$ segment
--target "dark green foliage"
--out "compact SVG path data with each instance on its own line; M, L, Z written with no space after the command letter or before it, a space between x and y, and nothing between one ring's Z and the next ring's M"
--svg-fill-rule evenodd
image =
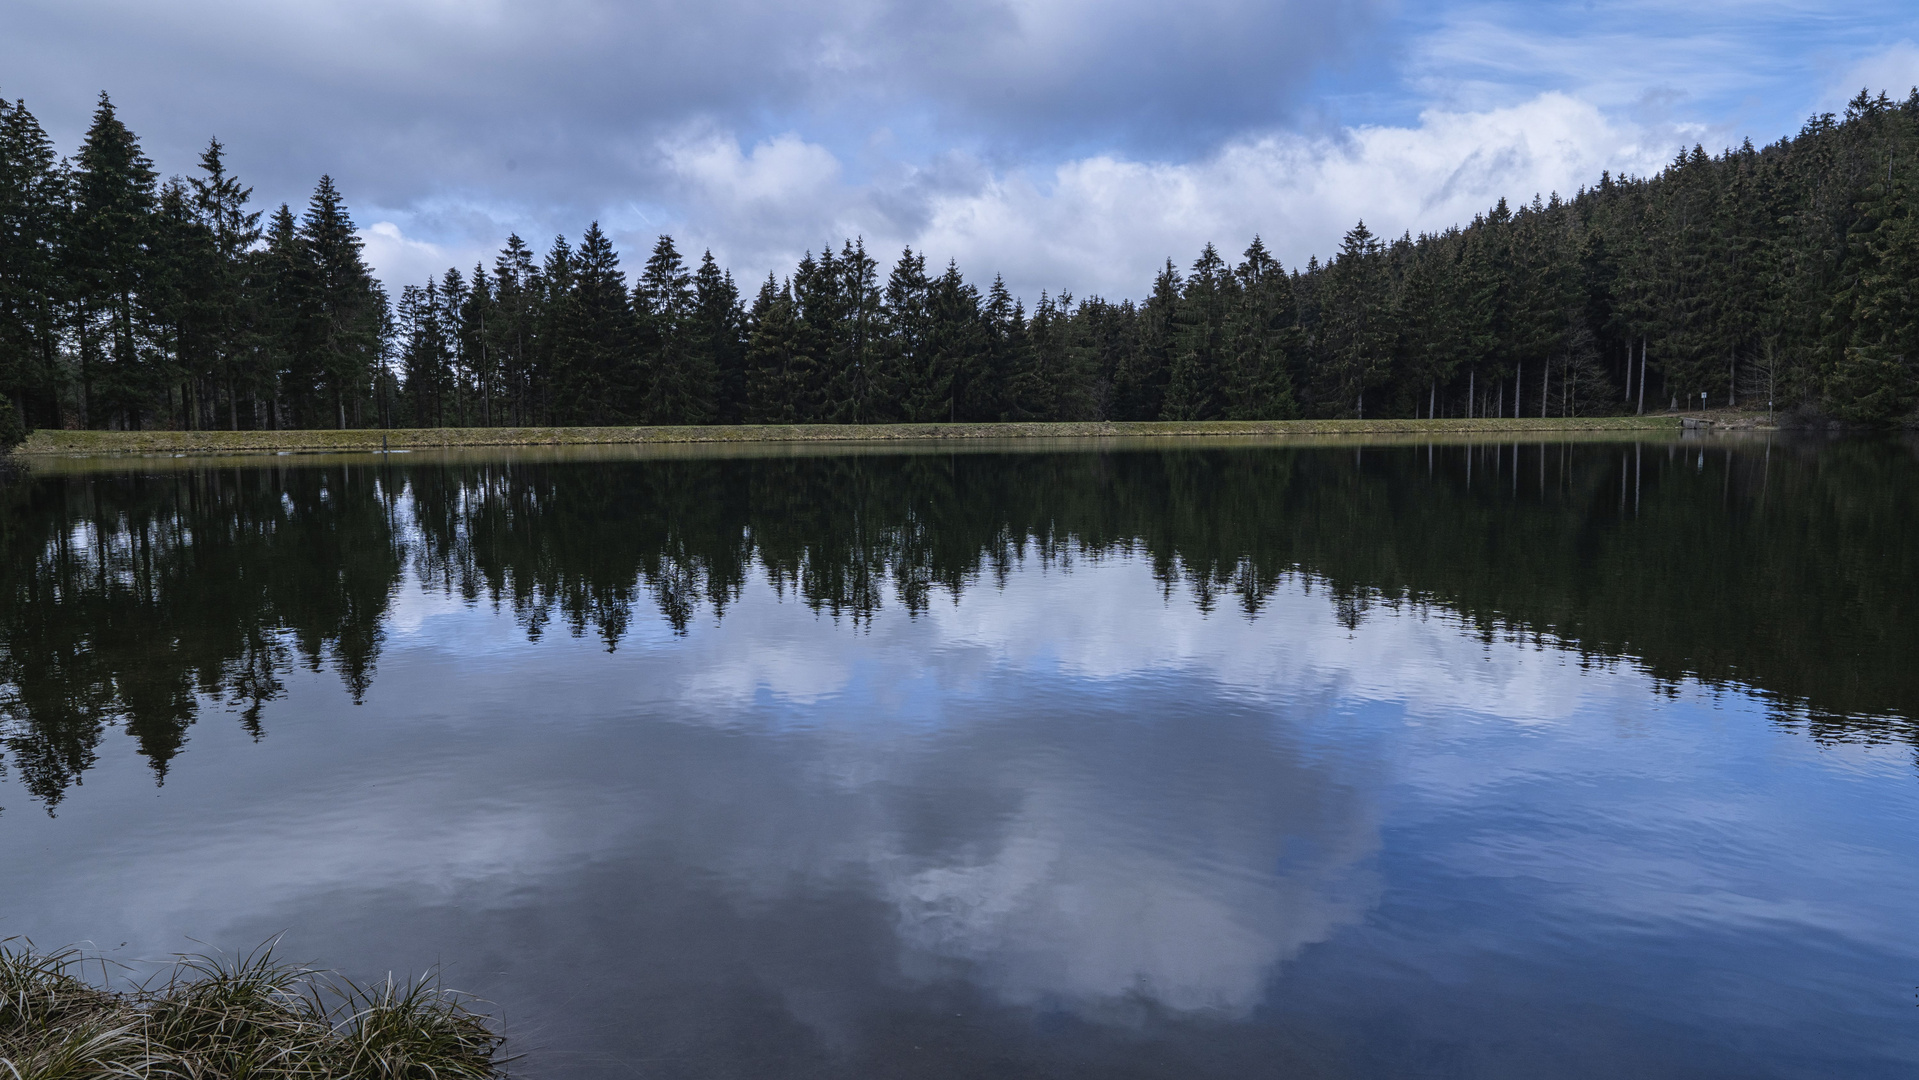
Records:
M702 312L694 283L670 237L661 235L636 285L633 298L642 378L646 389L643 413L646 422L656 424L702 424L717 421L719 377L713 345L700 317L712 318L712 311Z
M48 137L24 104L0 102L0 393L17 404L23 421L33 426L61 426L63 419L60 400L62 339L72 286L63 266L61 239L68 223L68 178Z
M562 422L580 424L633 423L643 405L643 387L633 365L634 323L619 258L597 221L588 228L569 268L569 296L558 312L552 363L557 416Z
M23 441L27 433L18 413L10 400L0 398L0 453L5 453Z
M82 383L81 406L85 426L102 427L112 422L136 429L142 424L140 405L155 387L147 362L153 353L146 317L148 296L142 287L153 280L152 251L157 176L133 134L119 120L111 103L103 93L76 161L72 178L70 219L64 245L73 309L74 346Z
M1208 243L1185 274L1169 258L1140 302L1046 292L1029 311L998 277L982 291L950 264L937 276L908 248L885 276L859 239L821 247L748 303L710 251L692 269L665 235L630 282L610 237L594 224L575 249L559 238L542 261L515 235L492 263L404 289L393 307L367 270L342 194L324 177L302 216L282 207L264 225L214 139L190 179L162 181L105 96L69 169L23 104L0 104L0 390L26 426L177 427L953 421L1567 416L1740 405L1825 414L1856 425L1908 421L1919 395L1919 90L1904 102L1861 92L1842 116L1814 116L1797 136L1763 148L1687 149L1651 178L1601 176L1595 187L1493 207L1464 226L1387 241L1358 224L1329 259L1288 274L1257 237L1236 267Z

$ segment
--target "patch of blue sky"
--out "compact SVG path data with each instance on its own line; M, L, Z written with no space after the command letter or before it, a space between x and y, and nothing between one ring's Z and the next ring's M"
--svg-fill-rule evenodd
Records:
M1887 0L1841 5L1782 2L1673 2L1667 0L1545 3L1479 0L1406 9L1396 29L1405 42L1399 68L1380 79L1399 91L1361 98L1377 104L1374 115L1348 117L1351 122L1410 123L1421 108L1473 111L1502 107L1547 91L1561 91L1643 124L1689 124L1765 143L1791 133L1810 114L1857 90L1848 83L1871 58L1900 42L1919 38L1919 7ZM1873 87L1903 94L1911 87Z

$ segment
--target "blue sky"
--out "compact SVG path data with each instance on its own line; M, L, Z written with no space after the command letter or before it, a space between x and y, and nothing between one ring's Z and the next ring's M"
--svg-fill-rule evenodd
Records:
M1919 6L1876 0L1828 7L1794 2L1451 3L1084 0L712 0L702 4L592 0L348 0L260 5L239 0L4 0L0 93L25 99L66 150L74 145L100 89L109 91L165 172L188 171L209 134L221 137L262 201L302 201L320 172L333 173L366 233L369 257L391 285L487 257L511 230L538 246L601 219L633 266L662 231L692 251L708 247L747 280L788 267L803 251L858 234L887 261L906 243L983 279L1001 271L1016 290L1138 295L1167 256L1187 264L1207 240L1235 252L1257 231L1291 264L1326 250L1361 215L1379 232L1441 228L1492 202L1591 182L1601 170L1648 172L1684 145L1772 141L1866 85L1901 93L1919 81Z

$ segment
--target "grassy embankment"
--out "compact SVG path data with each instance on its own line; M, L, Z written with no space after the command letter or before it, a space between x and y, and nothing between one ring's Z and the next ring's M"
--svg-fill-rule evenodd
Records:
M458 996L442 990L431 980L402 985L389 981L362 988L342 979L278 962L266 948L235 962L191 956L144 983L127 990L107 990L81 977L83 961L77 952L39 953L15 941L0 943L0 1080L141 1080L160 1077L209 1080L389 1080L429 1076L444 1080L490 1080L504 1075L503 1039Z
M26 455L91 455L125 453L310 453L475 447L790 442L868 442L1169 437L1260 437L1427 434L1454 437L1527 433L1673 431L1681 425L1677 415L1637 417L1525 418L1079 423L884 424L880 425L728 425L724 426L479 428L244 431L87 431L43 429L32 434L17 450Z

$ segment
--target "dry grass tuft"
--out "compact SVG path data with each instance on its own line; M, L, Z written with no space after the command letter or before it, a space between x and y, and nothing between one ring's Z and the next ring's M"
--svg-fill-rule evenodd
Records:
M463 996L443 989L434 976L403 983L390 979L367 987L276 959L270 945L236 960L204 956L184 956L165 974L127 991L104 990L80 977L82 957L75 949L42 954L19 940L0 941L0 1080L485 1080L503 1075L502 1039Z

